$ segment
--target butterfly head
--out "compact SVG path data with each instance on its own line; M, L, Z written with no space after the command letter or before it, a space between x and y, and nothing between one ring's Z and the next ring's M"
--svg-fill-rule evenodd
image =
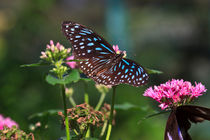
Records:
M121 53L116 55L117 56L113 58L113 62L116 63L120 61L121 61L124 56L124 53L122 51Z

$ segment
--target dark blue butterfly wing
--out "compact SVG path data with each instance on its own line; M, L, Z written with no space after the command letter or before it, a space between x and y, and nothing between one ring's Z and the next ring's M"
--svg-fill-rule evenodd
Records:
M112 85L117 85L121 83L129 84L135 86L139 86L144 84L148 81L148 76L143 67L131 60L127 59L121 59L118 63L114 63L110 66L113 60L117 55L111 45L107 42L100 36L89 29L83 25L73 22L69 21L65 21L62 25L62 30L67 38L71 43L73 47L73 54L75 57L75 59L85 59L86 61L77 62L78 66L82 70L84 74L91 78L99 84L109 85L114 86Z
M104 73L97 77L90 77L93 79L98 83L100 84L109 85L117 85L122 83L132 85L137 87L143 85L147 83L149 77L148 76L148 75L143 67L135 62L129 59L125 59L123 58L120 62L114 65L110 68Z
M117 54L115 52L111 45L107 42L100 36L88 28L83 25L73 22L69 21L65 21L62 25L62 31L63 31L65 35L71 43L73 47L73 54L75 57L75 59L84 59L94 57L98 57L102 59L107 59L111 58Z

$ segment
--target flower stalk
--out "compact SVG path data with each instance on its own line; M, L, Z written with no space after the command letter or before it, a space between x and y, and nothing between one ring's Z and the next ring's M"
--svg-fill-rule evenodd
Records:
M97 112L100 108L105 98L106 94L107 93L101 93L100 99L99 100L95 108L95 109Z
M110 138L112 127L113 116L114 108L115 99L116 91L116 86L113 86L113 90L112 99L111 109L109 123L106 137L106 140L109 140Z
M65 121L66 135L67 140L70 140L70 135L69 126L69 122L67 114L67 108L66 101L65 86L64 84L60 85L61 89L61 90L63 101L64 111Z

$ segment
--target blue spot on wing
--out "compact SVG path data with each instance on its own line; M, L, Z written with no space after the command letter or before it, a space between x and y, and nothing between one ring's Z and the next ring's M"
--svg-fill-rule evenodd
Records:
M117 64L116 66L115 64L114 71L116 71Z
M121 65L121 61L119 64L119 68Z
M95 50L102 50L102 48L95 48Z
M106 46L104 44L100 43L102 47L103 47L110 51L110 52L114 52Z
M133 74L132 78L133 80L135 76Z
M129 62L125 61L127 60L122 59L122 61L124 61L128 66L129 64Z
M126 74L128 71L128 69L126 69L125 72Z
M138 70L140 75L141 75L141 71L139 67Z
M90 31L82 30L81 31L88 34L92 34L91 33Z
M93 43L88 43L87 46L93 46L95 44Z
M86 35L86 33L78 33L81 35Z
M102 59L98 61L101 61L99 62L108 61L106 59Z
M124 69L125 65L122 65L122 71Z
M97 41L98 39L94 37L94 39L93 37L94 41Z
M100 54L109 54L111 53L104 52L100 52Z

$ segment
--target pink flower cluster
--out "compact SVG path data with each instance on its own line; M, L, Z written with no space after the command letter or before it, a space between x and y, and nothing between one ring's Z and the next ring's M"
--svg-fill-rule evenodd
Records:
M194 86L188 81L172 79L172 80L158 86L154 86L154 88L151 87L147 89L143 95L152 98L160 103L159 107L163 110L169 107L182 105L183 104L191 102L194 98L198 98L197 97L202 95L203 93L207 91L207 90L204 85L200 84L202 83L196 83L195 81L195 86Z
M71 49L70 48L66 49L65 48L65 47L58 42L57 42L55 46L54 43L51 39L50 41L50 45L47 44L46 49L48 51L43 52L45 51L42 51L41 54L40 58L42 59L45 59L49 57L52 57L52 53L51 55L50 52L54 53L63 52L64 55L65 53L65 55L69 53L70 53Z
M3 127L6 126L10 128L15 125L17 128L18 126L18 124L14 121L9 118L10 117L4 118L0 113L0 130L3 130Z

